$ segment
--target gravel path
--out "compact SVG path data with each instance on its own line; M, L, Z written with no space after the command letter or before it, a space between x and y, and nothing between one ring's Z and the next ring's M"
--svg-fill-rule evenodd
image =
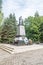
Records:
M14 65L43 65L43 49L38 49L40 50L28 51L23 53L15 54L14 58L13 56L14 60Z
M29 51L20 53L16 53L12 55L7 58L4 59L0 64L1 65L43 65L43 49L39 49L37 50Z
M15 53L14 54L10 54L0 49L0 65L43 65L43 45L33 45L29 46L11 46L15 48ZM26 50L26 51L25 52L25 50ZM23 51L23 52L22 53L22 51Z

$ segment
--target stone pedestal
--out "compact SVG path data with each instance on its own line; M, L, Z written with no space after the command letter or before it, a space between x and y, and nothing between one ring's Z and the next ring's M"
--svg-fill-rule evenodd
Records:
M23 25L18 25L17 28L17 37L18 35L21 36L25 36L25 29Z

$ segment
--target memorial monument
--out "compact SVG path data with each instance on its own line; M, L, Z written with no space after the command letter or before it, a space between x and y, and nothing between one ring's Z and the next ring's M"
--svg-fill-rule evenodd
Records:
M17 36L24 37L25 35L25 28L24 28L22 16L20 17L19 18L19 23L17 27Z
M15 43L17 43L21 45L24 44L28 44L28 40L26 36L25 29L23 22L22 16L20 16L19 19L19 24L17 26L17 35L16 33Z

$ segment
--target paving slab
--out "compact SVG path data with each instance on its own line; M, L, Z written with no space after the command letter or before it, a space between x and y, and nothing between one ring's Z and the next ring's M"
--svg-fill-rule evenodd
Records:
M9 56L11 55L7 52L1 49L0 50L0 61L4 60L3 59L8 57Z
M0 50L0 65L43 65L43 45L39 45L33 44L35 45L30 45L26 46L28 45L24 46L18 46L7 44L3 44L9 47L15 48L14 49L14 53L13 54L9 54L9 53L1 49Z

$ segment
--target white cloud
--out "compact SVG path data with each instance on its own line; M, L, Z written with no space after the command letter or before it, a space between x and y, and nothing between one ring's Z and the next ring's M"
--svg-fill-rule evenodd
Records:
M43 0L5 0L7 1L3 0L4 1L3 6L3 11L5 16L7 16L11 13L15 13L18 20L18 17L22 15L24 19L25 18L29 16L33 16L36 10L38 10L40 15L43 15Z

